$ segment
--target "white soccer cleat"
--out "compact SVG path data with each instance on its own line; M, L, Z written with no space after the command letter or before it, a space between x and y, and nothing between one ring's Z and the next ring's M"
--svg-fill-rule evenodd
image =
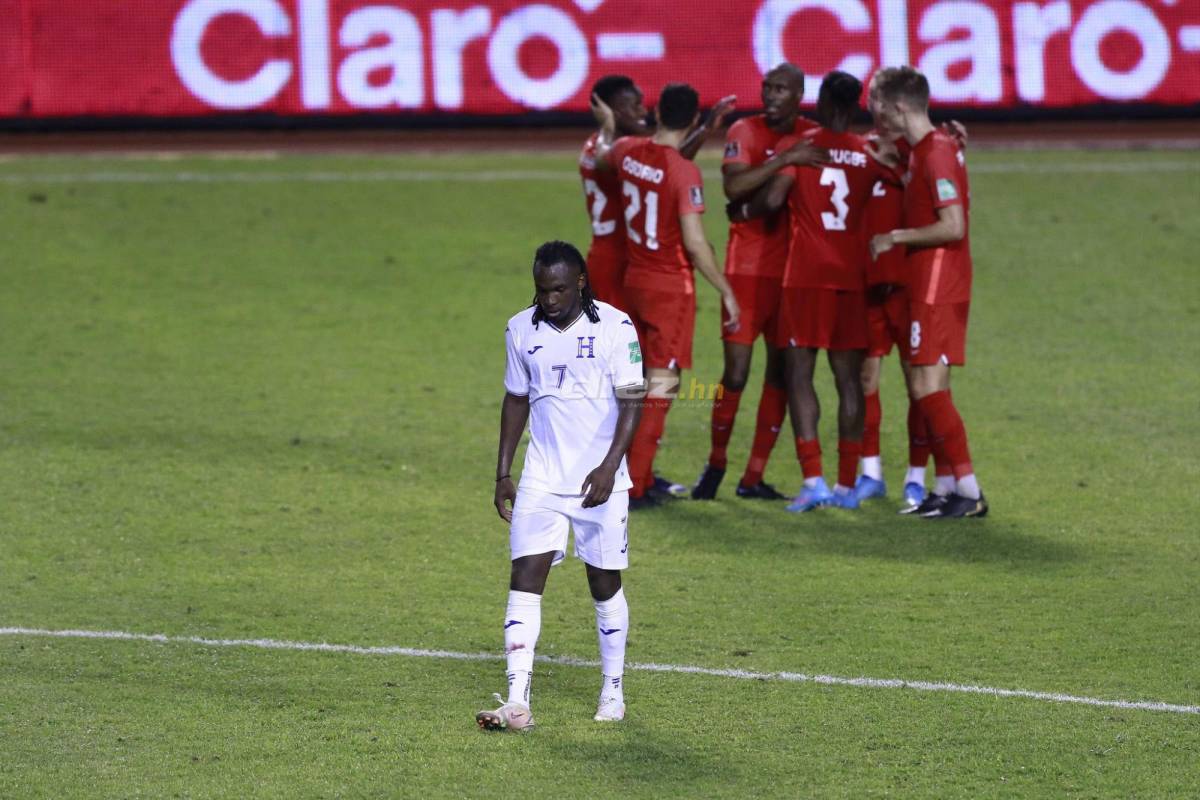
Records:
M622 700L615 698L602 698L599 703L598 708L594 716L594 720L600 722L618 722L624 719L625 711L625 705Z
M494 694L495 699L499 702L503 702L501 706L493 711L484 710L477 713L476 718L477 723L482 730L491 731L509 730L522 731L532 729L535 725L530 708L523 704L512 702L504 702L500 694Z

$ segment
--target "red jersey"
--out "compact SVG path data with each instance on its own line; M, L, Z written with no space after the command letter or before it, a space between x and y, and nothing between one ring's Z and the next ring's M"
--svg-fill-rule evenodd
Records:
M597 170L595 159L595 145L599 135L597 131L586 140L579 158L579 171L581 176L586 206L591 219L593 241L604 238L611 240L609 244L616 246L623 246L624 238L624 228L618 224L621 205L620 200L620 182L614 170Z
M680 215L704 212L702 175L698 167L674 149L644 138L626 137L614 142L609 158L617 173L621 188L621 201L625 223L627 266L625 285L631 287L672 291L681 290L689 294L694 292L693 269L683 245Z
M874 235L886 233L904 227L904 192L902 182L893 177L879 179L875 184L867 206L865 222L865 235L868 242ZM903 247L894 247L873 260L868 259L866 266L866 286L885 284L906 285L905 251ZM870 142L873 134L867 137Z
M918 228L933 224L938 220L937 209L961 204L964 215L964 234L962 240L934 247L908 247L906 260L909 276L910 297L914 303L943 304L967 302L970 298L972 271L969 243L969 187L964 155L954 139L938 129L927 135L913 147L904 179L905 228Z
M726 275L743 275L761 277L782 277L785 268L788 244L788 230L786 212L782 211L772 217L731 223L725 268ZM727 133L723 164L743 164L750 167L758 166L774 156L778 142L785 136L769 128L764 115L758 114L734 122ZM797 136L818 126L806 118L798 118L790 135Z
M830 150L830 162L818 167L788 167L785 171L795 179L788 198L790 221L790 245L783 285L788 288L823 288L864 292L866 263L869 259L863 219L875 183L888 172L865 152L865 138L849 132L838 133L819 127L809 138L816 145ZM785 149L795 143L796 138L788 137L779 142L779 149Z

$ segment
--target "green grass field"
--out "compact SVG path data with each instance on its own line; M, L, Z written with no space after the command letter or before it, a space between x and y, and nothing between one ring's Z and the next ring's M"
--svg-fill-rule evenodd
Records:
M545 238L587 242L587 224L570 153L521 156L283 157L273 160L30 159L0 164L4 287L0 294L0 626L289 640L501 653L508 533L491 506L506 319L531 298L530 255ZM800 517L732 498L730 481L715 504L680 503L635 517L631 526L631 662L953 683L1200 706L1200 408L1200 157L1195 154L978 152L971 156L976 277L968 359L954 386L993 516L959 525L896 517L894 500L875 501L856 515L827 510ZM1200 715L1046 702L1036 699L631 671L627 680L628 720L616 727L591 722L599 670L560 663L542 664L532 685L539 728L529 735L486 735L472 718L504 684L503 662L0 635L0 797L997 797L1195 797L1200 794ZM580 564L572 559L550 579L539 653L595 659L593 616ZM708 407L684 402L670 414L659 471L690 482L706 457ZM884 366L884 456L893 495L902 481L904 401L894 360ZM694 376L708 384L720 376L715 293L701 291ZM752 379L730 452L734 473L749 449L757 389ZM785 435L766 478L794 492L799 471ZM709 156L710 234L721 252L725 236ZM833 463L831 382L822 374L828 468ZM470 181L479 170L527 171Z

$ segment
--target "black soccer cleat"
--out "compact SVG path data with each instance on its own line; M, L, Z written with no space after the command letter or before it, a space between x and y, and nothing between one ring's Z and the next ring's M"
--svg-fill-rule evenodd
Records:
M675 498L686 497L689 491L688 487L665 478L655 474L652 489Z
M696 500L713 500L726 471L726 468L719 468L706 464L697 482L691 490L691 499Z
M929 518L939 516L948 499L948 495L941 495L930 492L922 503L914 508L910 506L903 508L898 512L901 514L911 514L916 516Z
M748 499L775 500L785 500L790 499L780 493L771 485L761 480L757 485L746 487L739 482L736 490L736 494L739 498Z
M986 517L989 507L982 494L977 500L956 494L949 495L936 518L941 519L975 517Z
M628 507L630 511L641 511L661 507L663 503L659 498L650 491L648 491L642 497L630 497L628 503Z

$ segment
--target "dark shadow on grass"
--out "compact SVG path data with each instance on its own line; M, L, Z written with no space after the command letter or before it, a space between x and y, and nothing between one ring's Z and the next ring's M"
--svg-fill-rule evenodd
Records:
M1001 519L928 520L898 515L893 504L867 505L856 513L826 508L803 514L786 513L782 502L741 502L730 500L716 503L674 502L665 507L634 516L632 528L654 538L667 548L683 547L731 554L746 553L792 559L816 552L855 558L884 559L918 563L939 561L994 564L1029 571L1049 569L1088 558L1078 547L1027 532L1017 523Z

